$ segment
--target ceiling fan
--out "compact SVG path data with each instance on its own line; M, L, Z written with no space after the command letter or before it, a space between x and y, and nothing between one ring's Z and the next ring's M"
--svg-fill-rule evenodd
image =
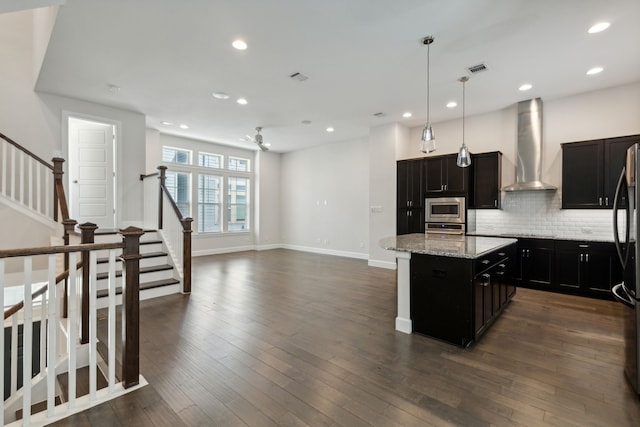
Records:
M262 129L262 127L257 127L255 128L257 133L254 137L247 135L247 138L257 144L262 151L267 151L269 150L267 146L271 144L265 144L263 141L263 137L260 133Z

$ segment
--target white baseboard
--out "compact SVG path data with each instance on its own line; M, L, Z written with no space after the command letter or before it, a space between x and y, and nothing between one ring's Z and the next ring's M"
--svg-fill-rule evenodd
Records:
M285 249L295 250L299 251L315 253L320 254L337 256L351 258L366 260L368 259L368 254L364 253L360 253L347 251L343 251L328 249L295 245L284 244L280 246Z
M368 261L368 265L372 267L384 268L385 269L397 270L397 266L396 262L392 262L375 260L369 259Z
M196 251L192 251L192 256L197 257L211 255L215 255L229 253L247 251L252 250L256 250L256 245L247 245L245 246L241 246L222 248L209 249L205 250Z
M255 246L255 250L260 251L268 250L277 249L283 248L282 244L270 244L268 245L257 245Z

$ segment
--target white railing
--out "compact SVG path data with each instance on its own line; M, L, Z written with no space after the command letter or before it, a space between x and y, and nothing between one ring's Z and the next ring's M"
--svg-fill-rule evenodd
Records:
M70 414L98 404L125 393L125 386L116 380L116 337L122 338L120 330L116 328L116 254L125 246L123 242L114 243L74 245L20 250L0 251L0 290L5 290L7 257L22 259L24 285L16 299L15 287L0 293L0 305L4 307L12 305L5 313L4 328L10 328L10 360L5 360L5 338L0 339L0 384L5 384L4 367L10 364L9 394L0 410L0 419L6 425L44 425ZM97 266L98 250L108 256L108 287L107 308L98 310L97 291ZM82 286L83 273L82 269L71 268L67 273L56 276L56 254L61 252L69 254L69 265L76 266L83 253L89 258L89 286ZM33 283L33 262L36 257L47 257L48 277L45 283ZM79 397L76 385L78 370L87 367L89 374L89 393ZM98 316L107 318L106 323L107 336L100 336L108 354L103 358L98 352ZM67 373L68 383L67 400L56 402L60 388L57 382L58 375ZM64 297L63 286L64 276L68 277L68 317L63 319L62 305ZM89 290L89 306L88 315L82 313L82 300L83 288ZM82 320L89 323L89 335L87 344L81 344ZM46 410L31 415L32 405L46 401ZM99 390L97 378L98 368L106 379L108 386ZM32 370L33 356L38 360L36 372ZM21 370L19 364L20 345L22 349L23 358ZM17 419L17 410L22 410L21 419ZM137 229L138 240L143 230ZM19 339L19 329L22 329L22 340ZM135 272L138 268L137 257L135 261Z
M0 134L0 194L9 199L41 215L51 218L54 204L53 166L19 146L9 139Z
M174 211L170 198L166 196L162 198L163 208L163 222L162 227L159 231L163 239L173 261L181 281L182 281L184 277L183 248L183 227L180 220Z

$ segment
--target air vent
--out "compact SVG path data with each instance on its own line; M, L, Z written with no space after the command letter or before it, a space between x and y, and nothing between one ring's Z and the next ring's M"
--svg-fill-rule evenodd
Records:
M289 75L290 78L299 82L300 82L304 81L308 79L308 76L304 75L303 74L299 72L296 72Z
M373 116L376 117L382 117L386 115L382 112L377 112L379 113L374 113Z
M475 74L486 71L488 69L486 65L486 64L483 63L472 66L468 67L467 66L467 71L471 74Z

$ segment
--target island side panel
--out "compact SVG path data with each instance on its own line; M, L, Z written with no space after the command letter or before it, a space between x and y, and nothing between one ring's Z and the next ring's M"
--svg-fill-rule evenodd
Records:
M397 264L397 315L395 323L395 330L409 334L412 333L412 328L411 313L410 309L411 305L410 300L410 287L411 273L410 268L411 256L411 252L396 252Z
M460 346L465 347L474 340L473 318L474 308L472 283L473 271L473 259L414 254L411 260L411 316L413 324L413 331Z

